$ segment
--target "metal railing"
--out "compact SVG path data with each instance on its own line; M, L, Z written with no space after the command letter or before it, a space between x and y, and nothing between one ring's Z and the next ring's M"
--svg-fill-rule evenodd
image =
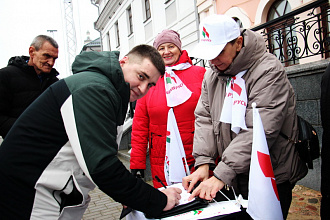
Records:
M198 58L190 57L194 66L195 65L201 66L205 68L211 67L209 65L209 62L206 60Z
M330 12L328 0L318 0L278 18L275 19L258 26L251 28L251 30L258 32L264 37L268 52L273 54L286 66L298 64L300 59L318 55L321 59L330 57L330 37L329 28L330 30L329 16ZM208 62L202 59L192 58L193 64L208 67Z
M330 50L330 42L329 29L330 25L329 20L329 12L330 12L328 0L318 0L278 18L253 28L251 30L261 33L265 40L269 52L272 53L286 66L298 64L300 59L318 55L322 58L328 58Z

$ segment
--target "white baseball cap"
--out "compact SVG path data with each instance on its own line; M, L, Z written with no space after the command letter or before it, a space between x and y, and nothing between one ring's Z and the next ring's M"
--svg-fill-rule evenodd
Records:
M207 60L211 60L218 56L226 45L229 42L235 39L240 36L240 30L239 26L234 19L226 15L214 14L205 18L201 23L199 28L200 36L200 41L190 54L192 57L199 58Z

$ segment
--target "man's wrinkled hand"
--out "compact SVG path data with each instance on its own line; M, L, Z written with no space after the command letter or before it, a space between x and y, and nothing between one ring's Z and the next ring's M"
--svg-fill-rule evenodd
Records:
M161 191L162 192L167 196L167 204L163 211L166 211L172 209L175 205L179 204L181 197L182 190L178 188L174 187L169 187Z

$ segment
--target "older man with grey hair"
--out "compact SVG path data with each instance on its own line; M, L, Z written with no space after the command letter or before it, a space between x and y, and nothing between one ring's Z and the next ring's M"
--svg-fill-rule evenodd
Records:
M29 105L45 90L52 84L58 80L57 76L59 73L53 67L58 56L58 43L52 38L45 35L38 35L33 40L28 51L30 56L16 56L9 59L8 66L0 69L0 136L5 137L16 120Z

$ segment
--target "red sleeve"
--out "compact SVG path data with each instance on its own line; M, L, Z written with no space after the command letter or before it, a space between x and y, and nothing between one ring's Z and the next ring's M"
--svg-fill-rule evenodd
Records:
M131 145L132 147L131 152L130 165L130 169L146 169L146 156L148 144L149 128L149 117L147 109L146 100L147 95L146 97L145 95L144 97L138 100L136 106L133 121L131 137Z

